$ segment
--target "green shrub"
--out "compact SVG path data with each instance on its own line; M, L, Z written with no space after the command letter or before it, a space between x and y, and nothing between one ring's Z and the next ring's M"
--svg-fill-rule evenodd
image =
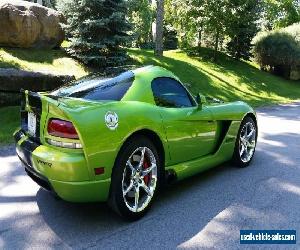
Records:
M291 35L299 45L300 43L300 23L296 23L296 24L291 25L283 29L285 31Z
M295 66L300 65L300 23L298 23L283 29L281 29L269 32L264 32L260 33L254 38L253 42L254 44L253 53L257 62L260 64L261 68L274 70L279 67L289 69Z

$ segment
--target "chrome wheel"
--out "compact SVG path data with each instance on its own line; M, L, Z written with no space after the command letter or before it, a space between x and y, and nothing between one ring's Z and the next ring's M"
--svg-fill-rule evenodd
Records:
M145 147L140 147L134 150L134 151L128 159L125 166L123 174L122 185L123 198L126 205L129 210L136 213L144 210L148 205L153 197L157 182L157 166L155 157L153 153L149 148Z
M256 144L256 129L255 125L251 122L246 122L242 128L240 135L239 144L239 150L240 158L242 161L242 162L246 163L250 161L254 153L255 148Z

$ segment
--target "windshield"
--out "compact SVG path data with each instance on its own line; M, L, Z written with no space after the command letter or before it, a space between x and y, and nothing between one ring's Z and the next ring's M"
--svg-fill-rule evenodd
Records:
M89 100L113 100L117 101L121 100L134 81L134 75L132 71L127 71L115 77L108 78L94 77L86 77L77 81L69 83L70 84L65 85L58 89L49 94L60 97L70 97L81 98Z

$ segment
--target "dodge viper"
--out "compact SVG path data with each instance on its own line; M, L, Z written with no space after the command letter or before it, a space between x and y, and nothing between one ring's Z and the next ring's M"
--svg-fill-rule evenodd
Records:
M149 209L158 192L167 183L185 178L230 160L237 166L242 167L248 166L254 155L257 138L257 120L255 112L250 106L242 101L227 103L201 95L193 96L182 82L171 72L159 66L146 66L107 77L99 76L91 76L71 82L51 92L40 92L22 91L21 111L21 128L14 133L17 154L23 164L28 175L42 187L64 200L74 202L83 202L106 201L120 215L130 220L135 220L143 216Z

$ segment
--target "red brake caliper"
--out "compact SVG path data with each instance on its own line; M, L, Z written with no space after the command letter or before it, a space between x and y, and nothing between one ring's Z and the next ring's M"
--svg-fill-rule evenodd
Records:
M143 164L143 168L144 170L148 169L149 165L147 160L145 159ZM150 173L145 176L144 177L144 181L147 186L150 178L149 174L150 176Z

